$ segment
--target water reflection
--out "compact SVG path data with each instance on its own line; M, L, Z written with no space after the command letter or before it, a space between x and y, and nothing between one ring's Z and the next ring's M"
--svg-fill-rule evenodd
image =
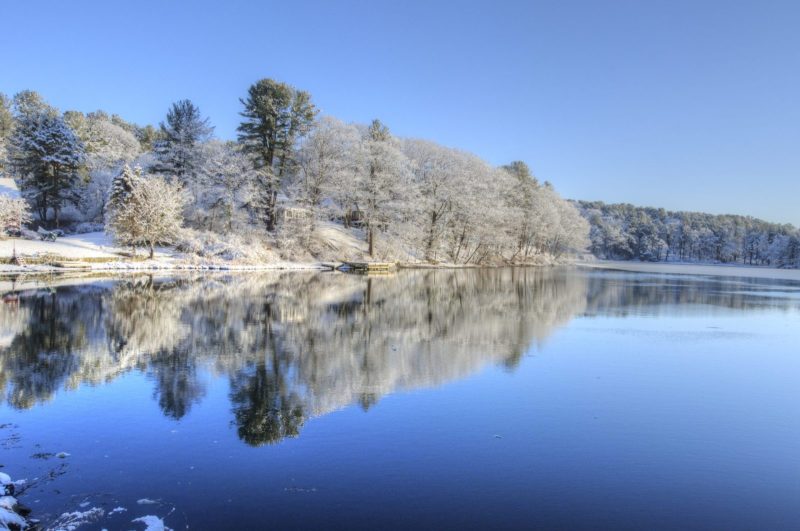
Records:
M141 371L153 381L154 397L165 416L181 420L205 395L207 377L228 379L233 422L242 441L254 447L298 435L306 419L355 403L366 410L387 394L402 389L433 386L474 373L486 364L500 364L513 370L526 352L576 315L621 314L670 306L709 305L728 308L798 307L797 286L786 285L784 298L763 297L764 282L660 277L632 279L631 275L558 269L505 269L456 271L407 271L387 277L366 277L335 274L300 273L164 278L146 276L15 292L0 309L0 390L6 403L21 410L52 399L59 390L109 382L129 371Z

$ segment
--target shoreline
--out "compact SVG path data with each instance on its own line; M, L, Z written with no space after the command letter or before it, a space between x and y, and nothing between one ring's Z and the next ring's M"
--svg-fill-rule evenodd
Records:
M0 262L0 278L53 276L70 277L159 273L200 273L291 272L343 272L339 268L344 262L336 261L302 262L281 262L252 264L208 262L197 263L159 259L139 261L118 261L98 262L89 257L85 260L76 258L63 267L52 263L21 266ZM791 280L800 281L800 270L737 264L677 263L599 260L593 261L579 260L548 263L487 264L466 264L411 262L391 262L391 272L407 269L431 270L478 269L494 269L508 267L576 267L588 270L599 270L638 273L714 276Z
M252 264L216 262L197 263L159 259L139 261L98 261L88 257L65 260L54 260L48 263L32 264L21 266L8 263L0 263L0 276L81 273L110 273L181 272L220 272L301 271L338 271L346 262L327 260L312 262L292 262L256 263ZM388 261L391 271L406 269L485 269L508 267L547 267L576 265L571 261L543 263L464 264Z
M577 261L572 264L580 268L622 272L673 275L717 276L728 277L751 278L800 281L800 269L783 269L766 266L753 266L738 264L678 263L664 262L614 261L599 260L595 261Z

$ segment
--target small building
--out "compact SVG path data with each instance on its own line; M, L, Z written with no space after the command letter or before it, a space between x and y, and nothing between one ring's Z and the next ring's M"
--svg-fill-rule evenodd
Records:
M311 211L305 208L299 207L284 206L278 208L278 213L280 221L289 221L310 219L312 215Z

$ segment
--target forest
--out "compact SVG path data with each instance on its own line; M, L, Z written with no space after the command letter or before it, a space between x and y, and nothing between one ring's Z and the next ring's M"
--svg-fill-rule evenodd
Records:
M172 103L159 125L138 125L105 111L58 111L37 92L24 90L10 98L0 93L0 177L13 178L22 198L0 194L0 236L38 238L33 228L58 229L68 234L106 232L120 246L148 249L151 259L156 246L170 246L179 252L213 261L267 262L281 260L387 259L411 263L495 264L553 263L587 250L600 259L747 264L787 268L800 268L800 233L796 227L743 216L667 211L663 209L562 199L550 182L540 182L523 160L496 167L470 153L421 139L396 137L379 119L367 124L347 123L331 116L320 116L309 93L273 79L261 79L250 86L242 99L236 140L219 140L210 121L190 99Z
M540 182L522 160L496 167L470 153L425 140L397 137L379 120L359 125L320 115L308 92L268 78L252 83L241 99L241 119L236 140L216 139L212 123L190 99L173 103L159 125L137 125L109 112L59 111L35 91L23 91L11 97L0 95L0 177L14 178L22 198L0 197L0 233L26 236L32 228L59 229L68 234L106 231L121 246L148 249L152 259L155 246L167 246L212 260L269 261L275 259L308 260L339 259L357 256L412 262L467 264L512 263L551 263L586 248L589 226L572 203L560 197L550 182ZM341 241L359 243L347 248Z
M692 212L673 212L658 208L637 207L629 204L607 204L600 202L576 201L576 205L590 224L590 250L597 258L625 260L698 262L755 265L789 268L800 268L800 231L792 225L771 223L750 217L735 215L720 215Z

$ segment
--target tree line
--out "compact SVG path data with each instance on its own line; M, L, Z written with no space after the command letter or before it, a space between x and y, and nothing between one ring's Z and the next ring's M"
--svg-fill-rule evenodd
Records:
M183 248L202 247L203 252L229 255L232 234L244 247L263 246L286 256L329 257L331 252L323 230L334 225L363 240L365 255L415 261L469 263L550 261L585 247L589 227L573 204L560 197L549 182L539 182L524 162L517 161L496 168L472 154L424 140L396 137L379 119L367 124L353 124L319 114L309 93L269 78L252 83L241 102L241 119L235 142L216 139L209 119L189 99L173 103L160 125L139 126L107 112L60 112L34 91L23 91L10 98L0 95L0 172L16 178L35 224L77 231L107 230L123 245L150 247L171 243Z
M720 215L692 212L673 212L658 208L638 207L628 204L607 204L600 202L576 201L576 205L590 225L590 249L595 256L608 259L655 261L674 261L732 263L790 268L800 268L800 231L792 225L771 223L751 217L736 215Z

